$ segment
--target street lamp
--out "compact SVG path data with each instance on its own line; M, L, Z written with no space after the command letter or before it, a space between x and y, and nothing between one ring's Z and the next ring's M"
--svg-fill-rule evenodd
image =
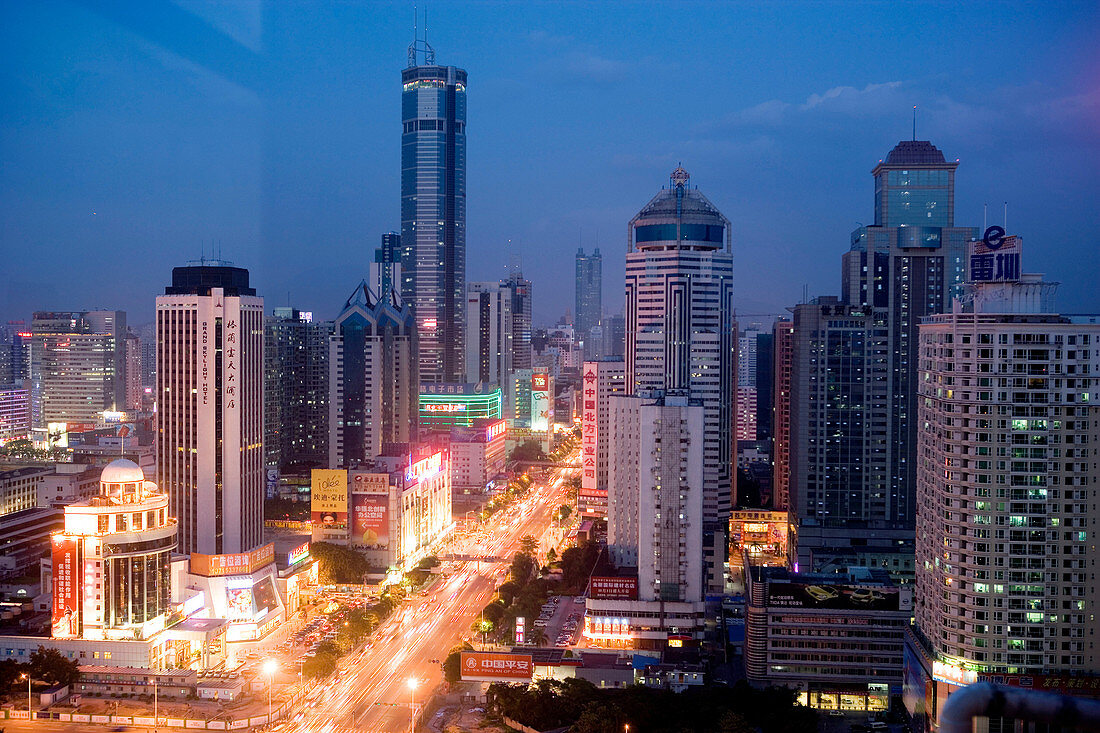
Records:
M273 659L269 659L264 663L263 670L269 677L268 696L268 724L270 725L271 721L272 705L272 698L273 676L278 667L278 663Z
M29 674L22 674L20 677L27 680L28 688L28 716L30 716L31 706L31 678Z
M417 678L409 678L407 683L410 691L410 733L415 733L415 692L418 682Z

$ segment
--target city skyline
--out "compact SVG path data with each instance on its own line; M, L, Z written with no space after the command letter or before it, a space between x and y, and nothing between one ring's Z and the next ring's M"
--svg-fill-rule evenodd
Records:
M828 52L843 29L824 7L680 9L656 25L649 6L624 5L584 13L567 7L443 6L433 10L429 39L443 62L462 66L478 80L472 102L467 281L499 279L508 255L518 255L540 294L534 305L536 323L550 324L571 306L571 294L547 286L570 276L575 248L602 246L608 282L618 282L625 261L622 225L651 182L681 160L732 222L740 312L779 312L803 296L833 293L836 269L819 265L842 253L856 221L869 219L867 171L899 141L912 137L912 105L918 105L916 136L964 162L955 220L977 227L987 203L990 223L1001 223L1007 199L1009 228L1037 245L1024 267L1063 282L1059 311L1097 310L1085 266L1092 228L1087 175L1097 167L1100 59L1088 40L1098 12L1086 5L1049 8L977 6L951 10L950 24L936 6L855 8L842 25L866 31L842 58ZM400 147L393 138L401 100L393 82L413 34L403 5L351 6L315 13L273 4L244 9L155 5L142 14L65 5L64 22L45 32L41 8L13 8L5 30L9 113L0 118L6 167L0 177L2 236L12 275L0 299L0 318L26 318L35 309L114 307L128 311L135 325L151 321L157 272L211 250L253 272L255 285L272 306L288 304L334 318L342 301L330 286L356 264L365 276L376 238L399 226ZM984 24L1029 50L1026 58L972 52L971 30ZM137 256L149 261L119 294L108 275ZM645 97L680 106L690 122L653 121L662 105L637 105ZM619 313L622 294L608 287L603 312ZM777 32L788 27L820 27L820 38ZM534 92L513 73L515 68L531 68ZM718 71L752 60L753 75ZM53 263L49 277L35 273L43 257ZM324 37L326 53L303 55ZM703 73L685 74L687 54Z

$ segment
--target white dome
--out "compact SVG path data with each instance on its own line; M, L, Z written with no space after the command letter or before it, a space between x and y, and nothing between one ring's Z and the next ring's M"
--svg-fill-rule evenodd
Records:
M126 459L116 459L106 466L103 470L100 480L101 483L117 484L144 483L144 474L142 469L135 463Z

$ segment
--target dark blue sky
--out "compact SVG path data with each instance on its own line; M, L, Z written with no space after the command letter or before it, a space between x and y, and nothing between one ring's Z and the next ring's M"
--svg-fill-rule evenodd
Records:
M911 131L911 107L919 105L918 134L961 162L957 180L956 224L981 226L983 202L998 224L1009 201L1009 230L1025 237L1024 268L1062 282L1057 305L1064 311L1100 311L1097 172L1100 168L1100 9L1097 3L631 4L433 3L429 9L429 38L440 62L468 69L468 278L475 280L502 276L510 240L534 286L536 321L549 322L573 305L573 253L599 242L604 258L604 309L620 310L627 223L681 160L696 185L733 221L737 300L741 313L778 312L802 296L839 292L839 260L854 226L873 219L871 167ZM0 318L28 317L34 309L124 308L133 323L147 322L172 269L219 239L223 256L249 269L269 308L288 302L331 318L360 278L383 232L399 228L400 73L412 34L412 3L171 2L148 0L132 3L8 2L0 11L0 175Z

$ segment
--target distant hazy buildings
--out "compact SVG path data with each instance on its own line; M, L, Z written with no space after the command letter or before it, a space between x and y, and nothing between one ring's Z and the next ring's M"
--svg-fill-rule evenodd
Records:
M264 475L263 370L263 301L249 285L248 271L217 260L173 268L172 283L156 301L157 339L157 484L171 497L170 515L178 518L180 552L214 554L248 552L260 544L262 536Z
M587 341L591 329L600 322L602 315L602 258L598 247L589 255L585 255L583 248L578 250L575 260L575 291L574 328L579 338Z
M726 559L731 498L737 336L732 303L733 281L730 223L704 195L688 185L689 175L679 167L672 173L669 187L661 190L631 221L626 266L626 389L629 394L653 393L684 394L701 406L704 415L702 431L692 434L692 441L703 441L702 524L682 527L683 532L701 532L707 590L721 592L724 586L723 566ZM664 515L662 522L675 519Z
M328 368L329 408L328 466L333 467L351 467L380 455L384 443L408 443L417 440L417 397L419 388L416 323L411 309L394 290L382 297L363 280L349 296L334 324L329 347Z
M126 406L126 313L121 311L83 311L79 312L35 312L31 327L31 347L32 417L35 428L44 429L51 423L94 423L101 418L103 412L123 410Z
M315 321L312 313L288 307L279 307L265 321L265 463L272 467L295 465L323 468L328 462L329 420L329 340L333 330L333 322Z
M425 382L465 382L466 228L466 71L455 67L435 65L434 52L424 43L427 53L424 65L417 62L417 42L410 46L409 66L402 71L401 233L400 240L402 269L401 296L412 307L419 336L419 376Z

